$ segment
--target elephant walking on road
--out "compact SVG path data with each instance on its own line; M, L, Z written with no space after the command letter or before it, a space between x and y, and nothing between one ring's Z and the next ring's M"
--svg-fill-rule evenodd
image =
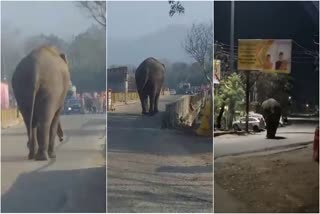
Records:
M29 159L44 160L48 160L48 158L55 158L54 145L57 132L62 133L62 128L58 128L60 123L60 114L63 109L64 101L69 87L70 79L70 75L67 60L65 54L59 52L57 48L48 45L44 45L34 50L24 58L21 61L17 66L12 79L12 88L25 123L28 135ZM38 144L38 149L36 152L36 147Z
M275 136L277 129L279 125L279 121L281 116L282 110L280 105L275 99L271 98L264 101L261 106L263 111L263 116L265 120L266 124L267 134L266 138L271 139L275 138Z
M142 108L142 114L147 114L147 107L148 103L147 102L149 97L149 115L155 115L158 111L158 105L160 94L164 81L165 66L157 60L151 57L152 58L148 58L141 63L137 69L135 75L136 85L140 99Z

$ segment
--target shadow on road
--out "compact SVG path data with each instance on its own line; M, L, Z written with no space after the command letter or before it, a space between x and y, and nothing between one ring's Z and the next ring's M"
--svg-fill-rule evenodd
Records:
M148 116L143 116L140 114L136 114L116 113L108 114L108 140L107 144L108 148L108 152L124 153L135 153L156 154L179 155L198 153L205 153L213 151L212 138L206 138L180 134L176 130L161 129L161 121L164 113L162 112L152 117Z
M283 140L288 138L281 136L276 136L273 138L267 138L265 139L272 140Z
M209 173L213 172L213 166L211 165L204 166L202 165L200 166L184 166L186 167L180 166L162 166L160 167L155 171L159 172L176 173Z
M105 166L101 167L84 169L56 171L40 171L28 173L20 175L12 186L5 194L1 196L1 204L2 212L96 212L105 213L106 209L105 205L106 199L106 173Z

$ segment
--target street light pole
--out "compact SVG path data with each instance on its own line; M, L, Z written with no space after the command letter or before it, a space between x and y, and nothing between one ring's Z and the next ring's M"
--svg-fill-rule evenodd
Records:
M235 2L233 1L231 1L231 15L230 32L230 71L233 72L234 70L234 18Z

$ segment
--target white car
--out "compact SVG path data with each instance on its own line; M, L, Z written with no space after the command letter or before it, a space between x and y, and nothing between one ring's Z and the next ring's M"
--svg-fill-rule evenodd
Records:
M176 90L172 89L170 91L170 95L175 95L176 94Z
M251 112L249 112L249 117L255 117L259 118L259 119L264 122L260 122L264 124L261 124L265 126L264 127L266 126L265 121L263 115L257 113ZM284 119L281 115L279 122L279 127L283 127L284 125Z
M254 132L258 132L262 130L264 130L265 127L264 120L262 120L257 117L255 117L249 116L249 122L248 120L249 126L249 130L253 130ZM246 117L243 117L238 120L233 122L233 129L236 131L245 130L246 126Z

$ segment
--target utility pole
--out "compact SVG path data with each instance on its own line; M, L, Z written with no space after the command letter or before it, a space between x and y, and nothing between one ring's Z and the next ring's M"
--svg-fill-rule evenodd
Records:
M234 18L235 6L235 2L233 1L231 1L231 15L230 32L230 71L233 72L234 70Z
M250 78L249 80L250 76L250 71L246 71L246 132L249 133L249 107L250 103L249 96L249 90Z

